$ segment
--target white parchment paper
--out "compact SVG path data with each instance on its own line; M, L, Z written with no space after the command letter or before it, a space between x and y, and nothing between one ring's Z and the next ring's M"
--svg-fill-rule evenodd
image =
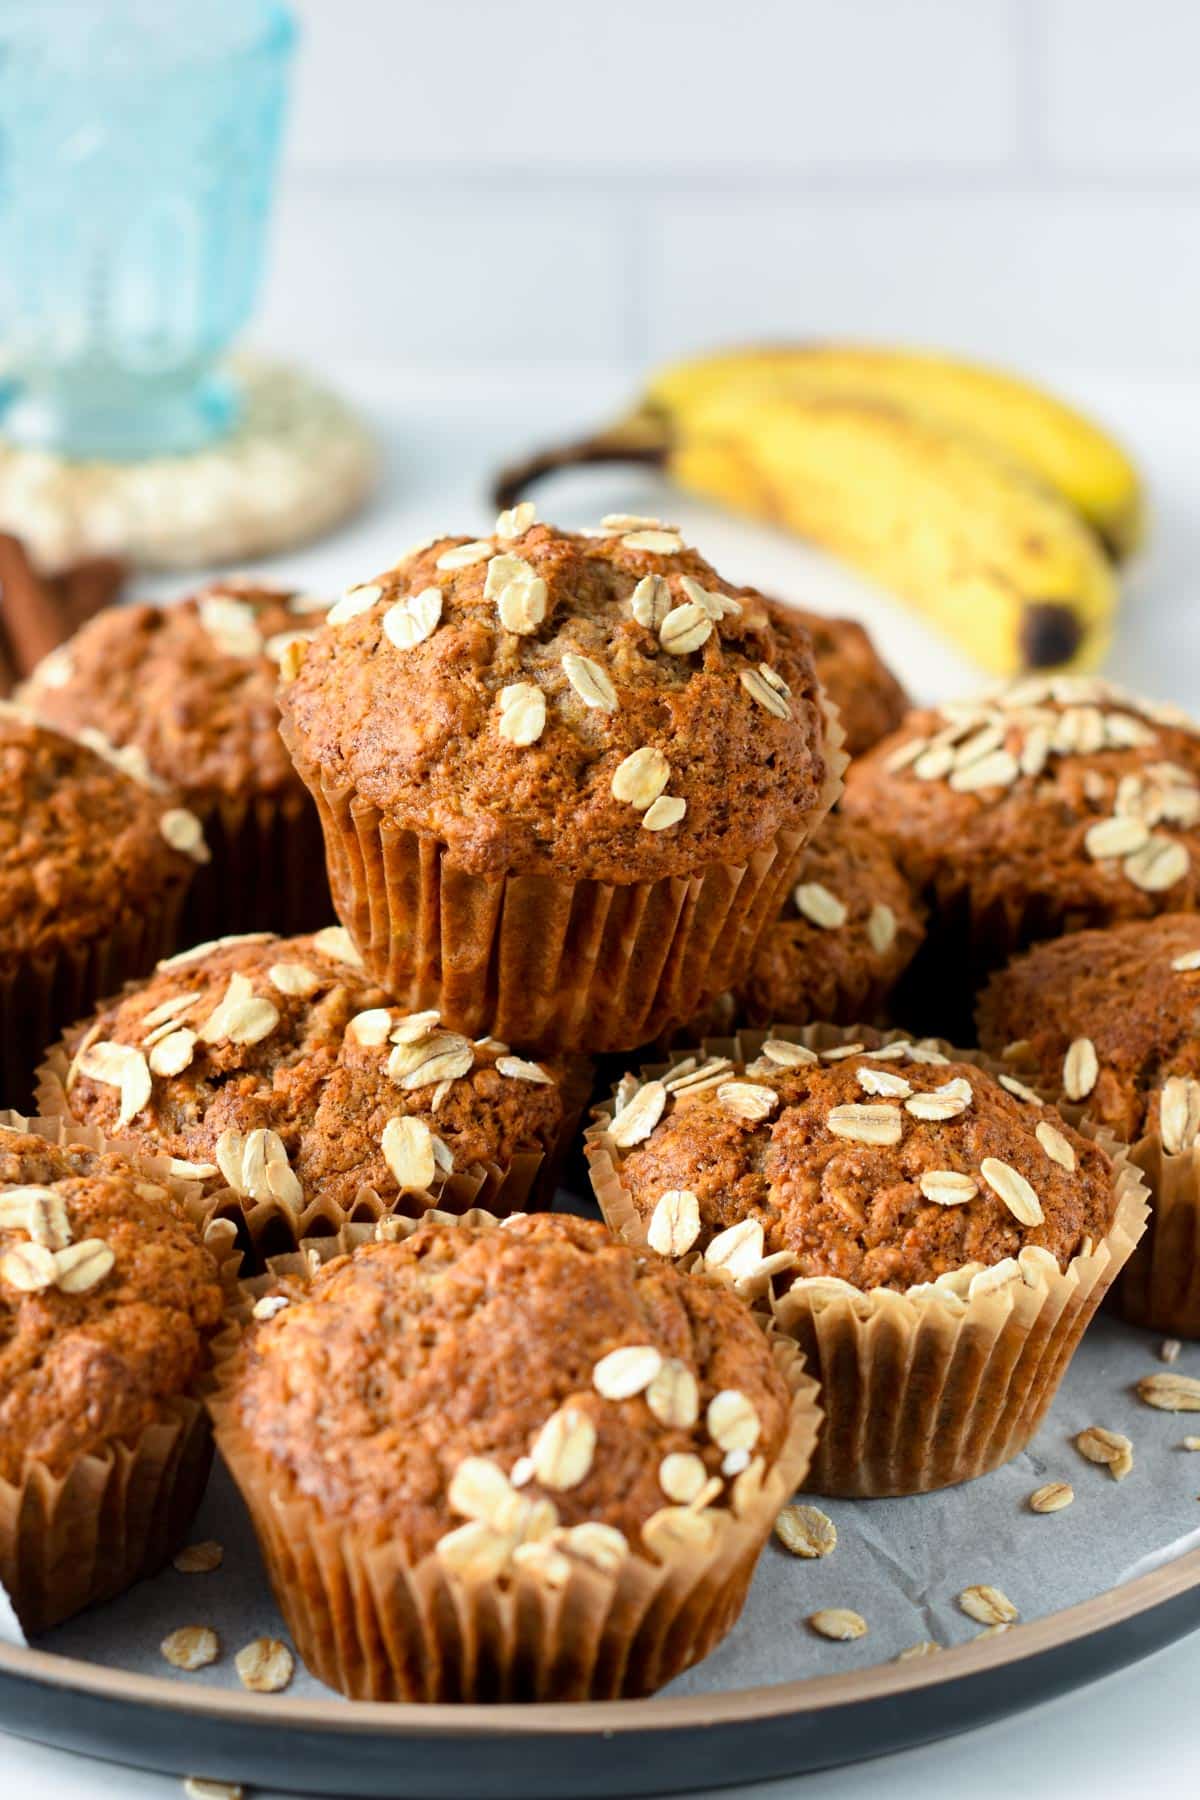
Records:
M764 1553L742 1619L713 1656L673 1684L671 1692L699 1692L776 1682L884 1661L923 1638L948 1645L967 1641L981 1629L959 1610L955 1596L969 1584L999 1585L1029 1620L1102 1592L1200 1544L1200 1456L1181 1449L1183 1437L1200 1429L1200 1415L1159 1413L1139 1403L1132 1388L1138 1377L1160 1367L1159 1339L1102 1317L1090 1328L1042 1431L1029 1452L990 1477L938 1494L897 1501L819 1501L837 1525L838 1547L822 1561L798 1561L773 1541ZM227 1475L218 1467L192 1535L222 1542L225 1562L215 1573L184 1576L170 1569L106 1606L78 1617L38 1640L40 1647L185 1683L237 1687L233 1654L256 1635L287 1636L267 1585L249 1523ZM221 1661L192 1675L170 1668L157 1649L166 1632L185 1624L212 1625L221 1636ZM1089 1423L1124 1431L1134 1442L1134 1470L1122 1483L1081 1457L1070 1440ZM813 1610L833 1606L854 1608L869 1622L868 1636L847 1644L820 1639L805 1624ZM1059 1514L1035 1516L1026 1504L1032 1490L1049 1479L1065 1479L1075 1487L1075 1504ZM1200 1376L1199 1344L1185 1346L1177 1370ZM299 1667L291 1692L313 1695L327 1691Z

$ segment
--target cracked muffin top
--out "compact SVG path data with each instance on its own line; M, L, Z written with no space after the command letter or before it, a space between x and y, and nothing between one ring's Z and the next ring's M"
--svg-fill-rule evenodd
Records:
M808 635L818 680L838 709L846 753L853 758L863 753L901 724L911 704L906 692L879 653L868 631L855 620L820 615L777 601L767 601L772 623L782 635L795 634L798 628Z
M1160 1131L1167 1150L1174 1155L1197 1144L1200 1126L1200 915L1166 914L1150 921L1134 921L1109 929L1077 933L1036 947L995 974L979 999L979 1034L985 1050L1004 1058L1014 1072L1053 1098L1078 1104L1122 1141L1133 1142L1145 1132Z
M926 1043L852 1044L817 1052L783 1039L769 1039L753 1064L682 1064L662 1081L631 1085L603 1140L618 1159L620 1180L654 1247L675 1255L700 1252L752 1291L771 1278L783 1289L799 1278L834 1278L863 1290L881 1286L906 1292L943 1279L959 1288L976 1275L1016 1277L1049 1255L1059 1268L1109 1231L1115 1208L1113 1164L1101 1148L1073 1130L1018 1082L1011 1090L976 1064L957 1061Z
M306 1284L294 1278L275 1285L286 1306L249 1330L223 1385L237 1420L269 1463L274 1488L284 1475L331 1517L401 1540L413 1561L433 1549L456 1564L499 1574L511 1557L567 1551L611 1564L676 1525L695 1540L708 1534L709 1509L742 1509L785 1444L790 1422L790 1391L761 1329L727 1286L618 1243L598 1224L567 1216L523 1215L491 1229L425 1222L403 1242L372 1243L329 1263Z
M833 787L825 718L806 637L779 634L760 595L728 584L672 530L656 522L612 515L596 534L566 533L535 523L528 503L499 518L495 535L485 540L438 539L334 604L323 629L287 661L281 703L287 740L306 779L353 791L395 826L435 836L472 873L501 870L628 883L689 873L716 863L738 866L782 830L805 827L826 810Z
M838 812L826 819L804 850L796 882L779 917L760 938L747 978L733 996L737 1022L762 1026L774 1021L799 1024L820 1020L851 1023L874 1014L910 964L924 938L924 912L884 841L870 829Z
M177 1173L208 1181L220 1177L242 1199L277 1203L295 1214L319 1198L349 1210L364 1186L389 1203L407 1198L420 1210L434 1203L449 1174L508 1163L518 1150L546 1151L553 1144L563 1117L560 1064L529 1062L490 1038L476 1042L439 1028L436 1013L406 1015L368 980L343 929L288 940L261 933L199 946L159 964L157 972L69 1032L63 1049L71 1060L62 1085L71 1116L176 1159Z
M1034 928L1040 897L1076 927L1194 907L1200 897L1200 728L1176 707L1138 699L1098 679L1067 676L1025 680L993 697L911 714L902 728L858 761L850 772L843 808L887 838L910 879L928 891L968 890L977 912L995 906L1018 914L1032 899Z
M304 791L278 734L277 689L280 659L288 644L309 634L323 621L325 604L317 597L230 579L170 605L120 605L103 610L42 662L21 691L21 701L39 716L70 732L97 730L114 744L140 751L149 770L198 804L208 805L224 797Z
M21 959L104 936L129 911L158 910L164 898L186 887L207 851L199 821L170 794L131 776L106 753L41 725L8 704L0 707L0 966L12 966Z
M222 1320L224 1301L216 1263L177 1200L162 1183L117 1151L53 1144L34 1134L0 1126L0 1478L15 1483L28 1456L61 1475L79 1455L134 1437L165 1414L164 1403L191 1387L206 1365L208 1340Z

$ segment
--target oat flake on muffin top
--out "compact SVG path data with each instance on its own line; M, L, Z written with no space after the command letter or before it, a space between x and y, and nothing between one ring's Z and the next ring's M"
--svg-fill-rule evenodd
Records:
M1196 906L1200 893L1200 727L1176 707L1137 698L1096 677L1033 677L992 696L916 713L851 769L843 806L889 839L907 873L922 887L968 890L977 913L993 903L1017 907L1043 900L1074 927Z
M195 947L160 964L157 971L68 1034L65 1094L71 1116L176 1159L178 1172L206 1181L221 1177L242 1199L278 1202L293 1213L319 1197L349 1211L360 1188L371 1187L384 1200L437 1193L450 1173L507 1163L518 1149L547 1150L562 1120L561 1065L520 1057L495 1040L473 1040L440 1028L436 1013L407 1015L366 977L344 930L338 927L291 940L258 933Z
M674 530L655 521L611 516L598 533L565 533L535 523L527 503L502 516L487 540L437 539L337 602L317 636L285 659L281 705L292 742L327 783L353 789L391 824L437 837L464 868L628 883L681 874L719 863L735 866L823 808L830 747L809 645L803 633L778 634L762 596L727 584Z
M598 1224L571 1217L528 1214L489 1230L427 1221L403 1242L369 1244L326 1265L311 1281L278 1284L285 1306L251 1329L227 1385L239 1421L278 1470L333 1517L352 1516L355 1529L400 1539L413 1560L434 1549L449 1562L498 1575L510 1560L570 1552L610 1568L633 1549L688 1532L701 1549L710 1529L706 1509L752 1505L764 1475L784 1445L789 1425L789 1389L757 1324L726 1286L618 1243Z
M765 1025L771 1021L800 1024L818 1020L849 1023L873 1016L914 957L924 937L924 912L883 838L859 822L838 813L830 815L806 847L796 882L780 915L760 938L748 975L734 995L734 1013L739 1024Z
M27 1456L62 1474L79 1455L134 1437L164 1414L164 1403L188 1388L203 1371L206 1344L222 1318L224 1301L215 1261L166 1187L150 1180L117 1150L51 1142L34 1134L3 1126L0 1142L0 1478L17 1482Z
M202 828L193 814L99 736L85 743L40 724L14 706L0 705L0 965L103 936L123 914L159 906L165 894L184 888L207 853Z
M649 1245L675 1255L699 1252L752 1292L769 1277L783 1288L803 1279L833 1279L859 1290L883 1287L912 1292L940 1282L961 1293L1021 1275L1023 1259L1061 1268L1108 1232L1114 1209L1112 1164L1103 1149L1071 1129L1021 1084L1006 1086L985 1070L923 1043L902 1041L870 1048L857 1041L818 1052L784 1039L769 1039L753 1064L683 1062L661 1080L626 1085L607 1137L620 1156L620 1180L647 1228Z
M1105 930L1081 932L1037 946L993 976L979 1003L980 1040L987 1051L1005 1059L1017 1074L1052 1098L1076 1104L1124 1141L1133 1142L1145 1132L1159 1131L1168 1153L1179 1154L1200 1142L1200 915L1168 913L1150 921L1133 921Z
M205 808L224 796L305 792L279 737L276 692L280 660L291 643L304 640L323 621L325 603L315 596L265 586L248 577L229 579L169 605L126 605L104 609L40 664L21 691L21 703L66 731L98 730L116 745L135 748L153 773Z

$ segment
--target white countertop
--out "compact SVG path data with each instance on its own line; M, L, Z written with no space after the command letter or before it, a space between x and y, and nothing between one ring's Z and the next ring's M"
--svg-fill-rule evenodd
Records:
M314 589L334 591L389 564L408 542L437 530L476 531L490 520L485 481L496 462L557 435L566 436L617 411L633 383L622 371L463 377L441 371L348 366L334 372L377 422L385 454L380 497L364 518L336 537L265 566ZM1007 1800L1018 1781L1024 1800L1062 1800L1062 1796L1152 1793L1155 1800L1190 1800L1196 1791L1195 1719L1200 1680L1199 1633L1135 1667L1018 1718L920 1750L803 1780L735 1791L744 1798L820 1794L822 1800L864 1800L886 1783L889 1800L968 1792L974 1800ZM1109 674L1133 687L1200 709L1200 611L1193 588L1200 561L1200 507L1196 506L1200 449L1200 384L1130 382L1077 373L1059 385L1118 426L1147 466L1157 527L1150 554L1133 574ZM789 540L682 501L640 472L615 470L573 474L538 496L544 515L581 524L610 509L660 511L680 522L723 572L823 610L856 612L873 630L916 696L942 697L980 685L979 675L886 598ZM176 1780L97 1763L0 1736L0 1794L55 1800L152 1800L181 1792ZM149 583L156 592L178 591L180 582ZM193 1768L203 1774L202 1744Z

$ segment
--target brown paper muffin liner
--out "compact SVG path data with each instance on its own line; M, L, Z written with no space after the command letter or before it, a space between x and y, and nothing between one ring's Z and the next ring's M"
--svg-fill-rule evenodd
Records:
M427 1193L384 1198L371 1186L363 1183L347 1208L319 1192L296 1212L275 1196L259 1199L240 1194L219 1177L201 1183L196 1203L203 1211L203 1224L219 1219L233 1223L249 1270L260 1271L270 1257L289 1253L308 1237L335 1236L344 1225L357 1222L372 1224L395 1213L419 1221L433 1207L458 1216L480 1206L496 1217L552 1208L558 1180L592 1090L592 1065L589 1058L570 1057L562 1086L563 1120L551 1151L517 1150L506 1164L478 1164L437 1177L437 1185ZM65 1040L60 1040L47 1054L36 1075L36 1106L45 1118L72 1120L68 1094L71 1059Z
M691 877L627 884L503 873L476 875L456 866L446 845L430 835L395 827L351 788L335 785L304 759L286 720L281 730L298 772L315 797L324 831L333 901L369 972L400 1004L415 1010L436 1007L447 1025L473 1036L489 1033L517 1045L596 1052L633 1048L699 1011L707 997L733 986L748 968L757 940L781 907L807 839L840 796L846 760L836 710L827 704L826 781L805 828L781 833L740 867L714 865Z
M224 935L263 930L289 937L318 930L331 922L333 910L325 864L325 847L318 814L307 792L292 791L279 794L220 798L206 805L193 799L190 803L203 825L212 860L199 868L183 912L182 943L201 943Z
M1143 1173L1152 1194L1149 1228L1116 1282L1113 1297L1115 1311L1129 1323L1184 1338L1200 1338L1200 1151L1195 1147L1178 1155L1166 1152L1158 1131L1141 1136L1129 1149L1130 1160Z
M1147 1189L1140 1173L1110 1134L1085 1126L1115 1162L1115 1214L1109 1233L1087 1254L1074 1256L1066 1272L1050 1276L1035 1267L990 1292L912 1297L885 1289L847 1292L845 1284L812 1280L748 1296L778 1328L797 1342L819 1383L826 1422L804 1487L832 1496L896 1496L934 1490L989 1472L1007 1462L1028 1444L1046 1413L1084 1329L1146 1227ZM597 1122L584 1136L593 1187L609 1229L626 1242L645 1244L645 1227L620 1178L620 1155L607 1136L612 1104L594 1109ZM872 1048L910 1034L818 1025L741 1033L737 1038L705 1041L704 1052L752 1061L769 1035L820 1050L859 1040ZM994 1061L940 1042L937 1049L996 1073ZM683 1059L679 1051L668 1062L641 1071L646 1080Z
M559 1701L644 1696L709 1653L737 1620L756 1561L779 1511L807 1469L820 1420L816 1389L793 1342L775 1335L774 1354L792 1393L791 1425L780 1456L740 1515L724 1508L706 1511L710 1532L707 1548L680 1545L658 1559L632 1548L616 1567L603 1568L571 1552L553 1578L538 1565L518 1567L499 1579L452 1573L434 1552L411 1564L397 1543L324 1516L318 1506L296 1489L237 1420L227 1377L239 1334L235 1328L218 1346L218 1389L210 1403L218 1444L250 1511L277 1601L302 1659L315 1676L354 1699L412 1701ZM245 1284L247 1305L282 1273L306 1279L320 1264L369 1240L373 1228L350 1225L334 1240L322 1239L274 1265L274 1274ZM415 1222L396 1219L391 1230L400 1237L416 1229ZM492 1226L492 1216L475 1210L462 1222Z
M18 1482L0 1481L0 1579L26 1632L34 1636L91 1605L108 1600L160 1567L182 1544L204 1492L212 1460L212 1436L203 1398L212 1373L207 1368L192 1390L163 1402L160 1416L137 1436L79 1456L59 1475L35 1458L27 1458ZM135 1147L106 1137L96 1129L53 1118L32 1118L0 1112L0 1125L33 1132L53 1143L80 1143L94 1150L120 1150L145 1177L167 1187L202 1231L207 1220L195 1185L170 1177L167 1158L148 1158ZM236 1295L239 1261L231 1231L205 1234L231 1303Z
M1149 1131L1128 1146L1129 1161L1143 1174L1151 1196L1148 1228L1113 1285L1111 1308L1130 1324L1182 1338L1200 1338L1200 1147L1174 1154L1165 1150L1159 1131ZM1087 1129L1087 1106L1039 1090L1069 1123L1081 1130ZM1004 1063L1006 1069L1038 1088L1037 1070L1017 1057Z
M0 969L0 1104L13 1107L27 1106L31 1098L34 1072L42 1049L74 1020L86 1015L98 999L150 970L176 947L184 893L180 888L145 903L138 912L122 913L102 938L62 946Z

